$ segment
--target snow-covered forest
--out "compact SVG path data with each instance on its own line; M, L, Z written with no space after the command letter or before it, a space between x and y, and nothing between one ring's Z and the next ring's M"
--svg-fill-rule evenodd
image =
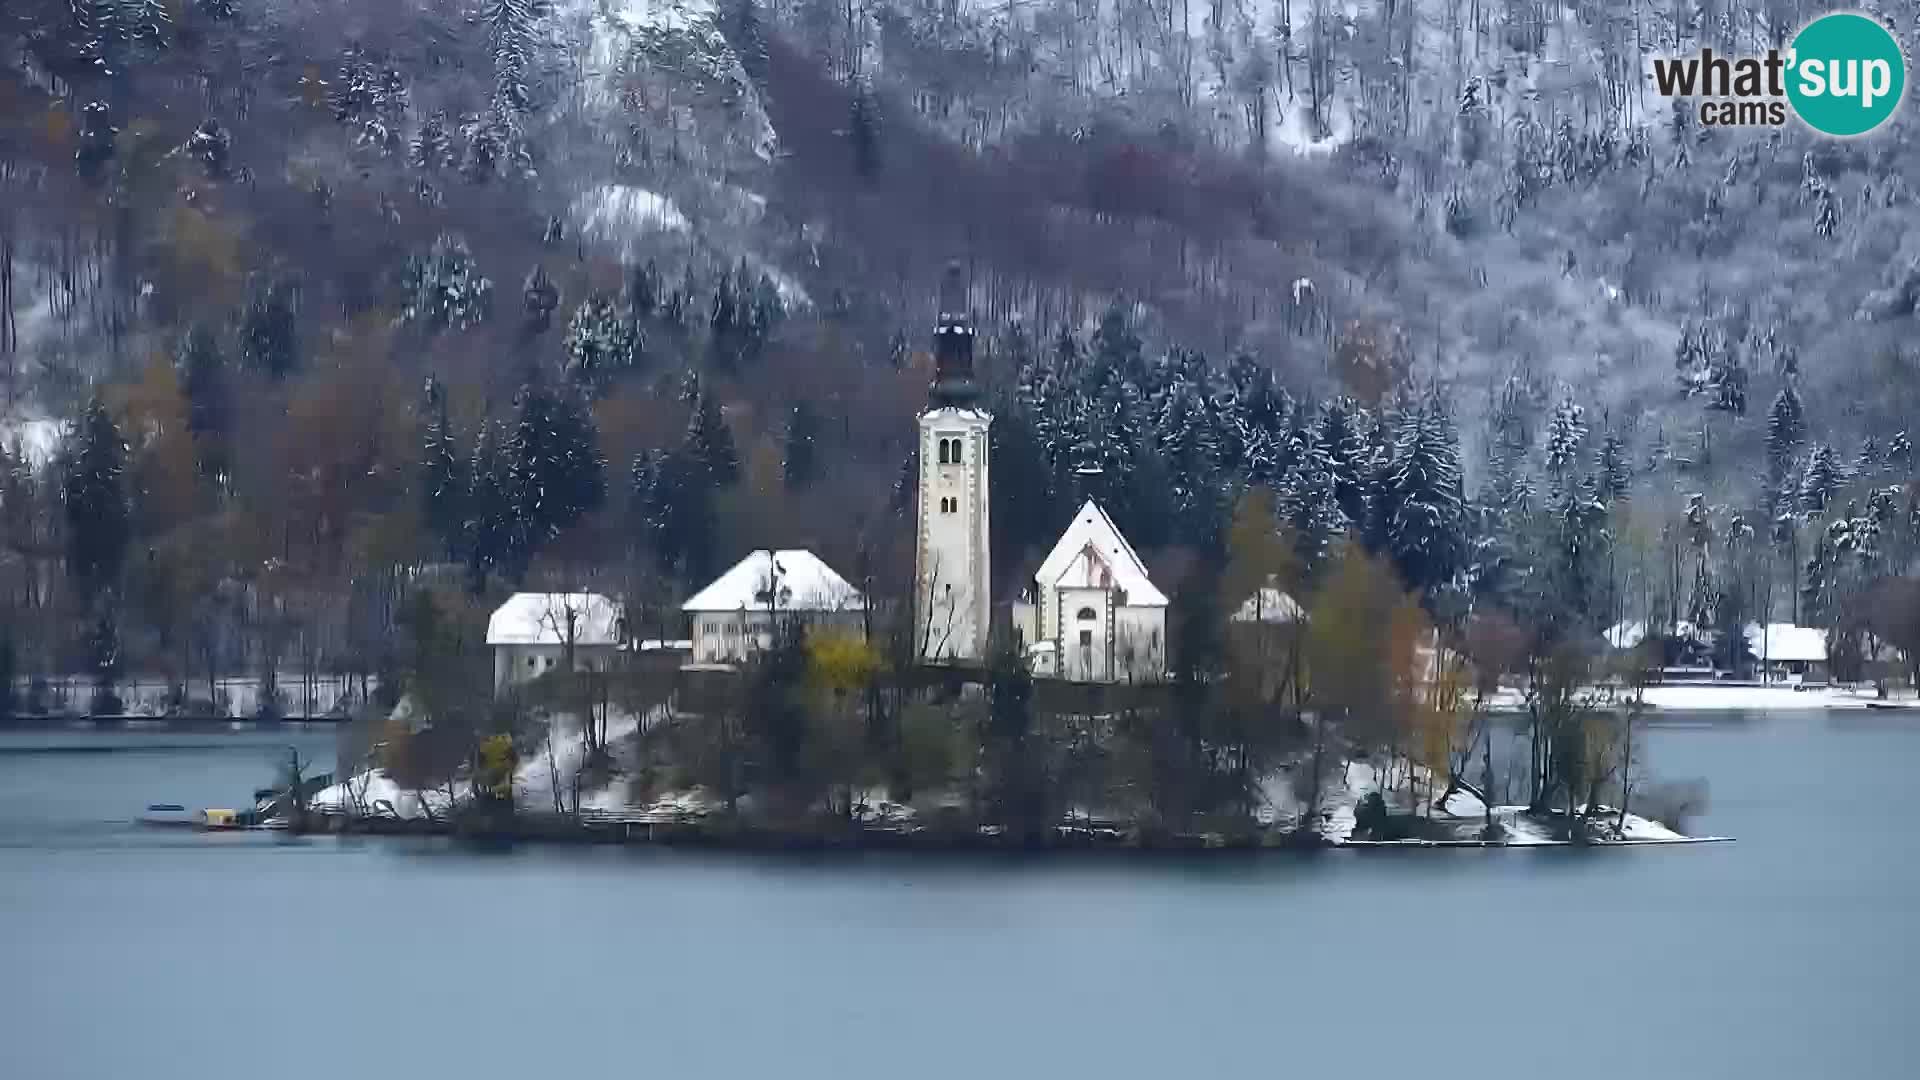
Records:
M1691 643L1738 670L1742 624L1769 619L1831 628L1836 672L1863 678L1920 650L1920 504L1910 439L1920 418L1920 209L1912 112L1851 143L1787 129L1709 129L1653 94L1644 58L1706 46L1737 52L1783 41L1821 5L1507 0L1034 0L1017 4L856 0L11 0L0 13L0 342L7 441L0 493L4 673L166 674L190 705L196 679L292 670L371 674L398 688L422 661L420 595L491 597L515 586L593 588L625 596L642 633L676 637L677 602L749 548L810 546L878 599L906 600L914 414L924 404L938 268L956 257L967 267L992 410L995 586L1008 602L1080 502L1097 497L1174 597L1175 666L1202 685L1227 664L1224 593L1277 573L1299 597L1327 588L1346 558L1389 566L1427 624L1495 674L1626 621L1695 628ZM1869 6L1912 48L1920 7L1901 0Z

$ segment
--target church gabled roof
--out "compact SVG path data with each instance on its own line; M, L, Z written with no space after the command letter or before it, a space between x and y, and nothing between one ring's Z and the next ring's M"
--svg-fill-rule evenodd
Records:
M1078 512L1036 574L1036 581L1043 586L1062 588L1091 587L1114 587L1123 590L1129 606L1166 606L1169 600L1151 581L1144 565L1130 544L1096 502L1089 500Z

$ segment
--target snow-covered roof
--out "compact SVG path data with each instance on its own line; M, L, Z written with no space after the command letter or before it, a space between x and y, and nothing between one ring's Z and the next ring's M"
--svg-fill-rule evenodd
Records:
M1632 620L1619 623L1607 629L1603 635L1608 645L1615 649L1631 649L1637 647L1648 636L1648 626L1644 621ZM1674 624L1671 636L1678 639L1690 640L1698 638L1694 625L1689 620L1680 620Z
M770 585L778 588L773 607L780 611L843 611L863 609L864 600L859 591L811 552L800 548L775 551L755 550L682 605L687 612L718 612L768 608Z
M1076 515L1036 574L1036 582L1057 588L1117 588L1125 592L1125 603L1130 606L1166 606L1169 600L1151 581L1141 560L1104 511L1090 499Z
M1826 634L1823 630L1783 623L1770 623L1764 628L1757 624L1748 624L1745 630L1748 647L1754 657L1768 661L1803 662L1824 662L1828 659Z
M574 645L610 645L618 643L621 608L615 600L598 593L541 593L524 592L514 594L490 616L487 634L487 645L565 645L568 633L570 612L573 618L572 635Z
M1232 617L1232 621L1241 622L1290 623L1306 620L1306 611L1296 600L1272 583L1261 588L1244 602Z

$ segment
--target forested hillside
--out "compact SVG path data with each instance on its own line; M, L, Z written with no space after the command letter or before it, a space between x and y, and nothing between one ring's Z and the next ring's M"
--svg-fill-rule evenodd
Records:
M522 581L606 586L665 623L674 601L752 546L811 547L870 590L902 592L912 531L902 515L940 266L959 258L968 271L994 408L995 571L1008 598L1081 499L1098 496L1173 593L1214 602L1244 492L1267 488L1303 592L1344 536L1387 560L1442 624L1492 610L1595 631L1628 616L1728 627L1758 615L1867 624L1866 595L1911 569L1917 524L1909 427L1920 414L1920 219L1912 112L1852 143L1788 129L1704 129L1651 93L1644 57L1706 45L1733 52L1779 42L1819 10L1815 5L1623 2L1044 0L1024 4L593 0L10 0L0 12L0 350L6 383L5 598L14 670L51 671L396 671L404 597L422 580L488 593ZM1875 7L1911 47L1920 11L1906 0Z

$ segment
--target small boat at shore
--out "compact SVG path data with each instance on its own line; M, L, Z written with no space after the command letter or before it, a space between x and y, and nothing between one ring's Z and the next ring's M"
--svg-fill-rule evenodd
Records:
M177 804L151 804L138 820L139 824L157 827L191 828L207 831L282 830L289 826L285 817L264 818L256 812L219 808L210 808L192 812Z
M138 820L140 824L151 826L170 827L191 827L199 824L196 817L179 804L150 804Z

